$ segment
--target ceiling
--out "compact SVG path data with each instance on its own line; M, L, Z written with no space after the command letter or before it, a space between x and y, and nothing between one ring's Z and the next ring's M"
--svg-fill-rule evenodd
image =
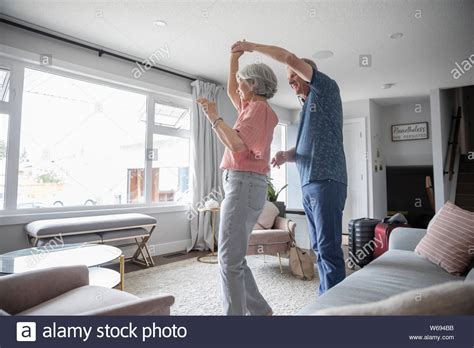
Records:
M130 0L96 1L92 0L60 1L2 0L2 13L101 46L144 59L161 47L169 50L169 57L162 60L162 65L190 74L225 84L230 46L238 39L282 46L302 57L311 57L319 50L331 50L335 54L332 58L317 60L318 69L337 80L344 101L372 98L384 100L403 97L427 96L430 89L474 84L474 67L457 80L452 77L451 69L474 53L474 0L392 0L314 1L306 0L264 1L223 0L207 1L174 1ZM253 52L242 57L242 64L258 61L268 63L276 72L280 82L279 92L274 99L275 104L293 109L300 105L287 83L284 67ZM359 67L360 54L372 54L372 67ZM165 20L168 26L160 27L153 23L157 20ZM401 39L390 39L391 34L404 33ZM394 88L382 89L382 84L395 83Z

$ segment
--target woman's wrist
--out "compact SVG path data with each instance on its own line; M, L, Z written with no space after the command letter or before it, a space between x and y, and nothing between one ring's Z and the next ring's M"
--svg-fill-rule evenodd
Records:
M215 129L217 125L221 122L223 122L223 121L222 117L219 117L217 118L213 121L211 122L212 126L212 129Z
M217 113L211 113L206 115L208 119L211 124L216 120L220 117L219 116Z

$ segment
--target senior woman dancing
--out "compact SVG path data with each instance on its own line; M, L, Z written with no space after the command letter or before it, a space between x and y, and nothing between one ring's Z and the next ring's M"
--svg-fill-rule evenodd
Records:
M277 79L272 70L265 64L251 64L238 71L238 61L243 52L231 53L230 69L227 88L227 92L238 113L238 118L233 128L227 125L217 114L215 104L205 99L198 100L218 137L225 147L225 151L220 168L224 170L223 181L225 198L222 203L218 242L218 253L224 309L226 315L272 315L272 309L260 293L254 278L245 258L250 234L263 208L267 195L267 182L266 175L269 171L270 149L274 129L278 123L278 117L267 102L277 91Z

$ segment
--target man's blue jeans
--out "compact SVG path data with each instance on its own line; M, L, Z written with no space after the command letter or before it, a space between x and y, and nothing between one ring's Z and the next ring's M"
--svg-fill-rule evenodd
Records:
M347 187L345 184L331 180L318 180L310 183L302 187L304 209L307 217L309 229L309 234L312 247L317 256L317 266L319 274L320 282L318 293L320 295L341 281L345 278L345 265L342 247L342 216L347 194Z

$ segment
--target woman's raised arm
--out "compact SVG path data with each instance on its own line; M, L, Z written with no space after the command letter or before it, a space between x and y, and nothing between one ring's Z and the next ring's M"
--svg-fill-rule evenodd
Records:
M247 148L246 144L243 141L236 130L227 125L223 120L217 113L216 107L216 103L204 98L200 98L195 101L201 105L204 112L216 133L221 143L231 151L238 152L246 150Z

